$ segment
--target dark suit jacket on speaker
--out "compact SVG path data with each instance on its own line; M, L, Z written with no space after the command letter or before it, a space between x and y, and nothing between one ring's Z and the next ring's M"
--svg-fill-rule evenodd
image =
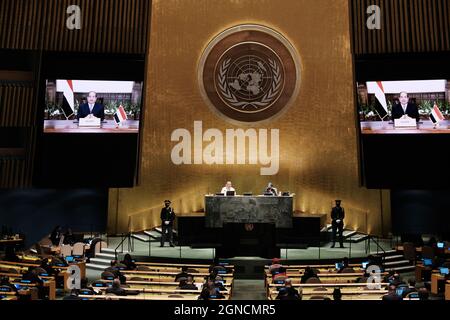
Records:
M419 121L419 114L418 109L416 105L408 102L407 106L406 111L405 113L401 105L402 104L394 104L392 108L392 119L398 119L402 117L403 115L407 114L409 117L414 118L418 121Z
M95 103L93 108L92 110L92 114L96 117L102 119L100 120L104 120L105 117L104 112L104 106L100 104L96 103ZM91 113L89 107L90 106L86 103L81 105L80 106L77 114L77 118L83 118L87 116Z

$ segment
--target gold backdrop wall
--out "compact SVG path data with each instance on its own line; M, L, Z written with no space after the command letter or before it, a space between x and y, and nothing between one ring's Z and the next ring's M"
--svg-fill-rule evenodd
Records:
M111 233L146 229L159 225L159 212L165 198L171 199L176 213L187 215L204 208L204 194L219 192L226 180L232 180L239 193L250 191L258 194L270 180L281 190L295 192L294 209L312 213L330 212L334 199L340 198L347 214L346 223L349 227L376 234L387 233L390 224L389 193L379 190L368 190L359 186L357 134L355 115L348 0L284 0L153 0L146 86L146 97L142 135L140 185L130 189L111 189L108 226ZM171 141L171 132L178 128L186 128L192 133L194 120L203 121L203 130L214 128L221 130L244 127L232 124L215 115L202 99L197 81L197 66L203 50L212 39L224 29L243 23L262 24L280 32L293 44L301 58L301 82L299 95L287 111L273 121L252 128L280 129L280 169L276 176L260 176L260 165L174 165L171 161L171 150L176 143Z

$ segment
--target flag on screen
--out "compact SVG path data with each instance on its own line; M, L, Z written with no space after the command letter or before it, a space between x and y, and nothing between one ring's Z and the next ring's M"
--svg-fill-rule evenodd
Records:
M66 117L67 118L74 114L74 98L73 85L72 80L63 80L62 82L61 80L63 95L63 100L62 109Z
M444 117L438 107L436 103L435 103L432 110L430 114L430 119L434 124L438 124L440 121L444 120Z
M115 122L118 124L126 120L127 120L127 116L125 111L122 105L121 104L116 112L115 111L114 118Z
M376 99L375 107L376 111L381 119L382 121L388 115L388 111L386 99L383 86L381 81L376 81L374 92Z

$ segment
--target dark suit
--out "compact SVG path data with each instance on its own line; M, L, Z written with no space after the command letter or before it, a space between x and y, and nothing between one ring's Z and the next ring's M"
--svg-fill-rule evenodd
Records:
M392 120L401 118L405 114L412 118L415 118L417 122L418 120L419 122L419 114L418 109L416 105L412 103L408 103L406 109L406 113L403 109L400 103L396 104L394 104L392 108Z
M92 113L95 117L99 118L103 121L105 117L104 112L104 106L100 104L96 103L95 103L91 113L88 102L80 105L78 111L77 115L77 119L81 118L85 118L87 116Z
M161 208L161 212L160 216L162 224L161 225L162 231L161 242L161 246L164 246L164 243L167 241L172 245L173 243L173 223L175 219L175 213L171 207L165 208L167 207ZM164 222L168 221L169 223L167 224ZM167 233L168 241L166 237L166 235Z
M345 217L345 212L344 208L339 206L340 207L334 206L336 207L333 207L331 212L332 224L332 236L333 246L335 245L336 237L336 233L338 230L339 234L339 242L341 247L343 247L343 220ZM337 220L341 220L338 223Z

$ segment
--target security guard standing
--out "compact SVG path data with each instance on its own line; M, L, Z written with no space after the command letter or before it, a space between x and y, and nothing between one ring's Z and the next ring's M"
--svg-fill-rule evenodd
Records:
M336 236L336 232L338 232L340 247L344 249L343 242L343 220L345 217L345 212L344 208L340 206L341 202L341 200L335 200L336 206L332 208L331 212L332 226L332 240L333 242L331 248L335 248Z
M174 247L173 240L173 223L175 219L175 213L171 207L171 205L170 207L171 201L169 200L165 200L164 202L165 206L161 210L161 216L160 214L161 222L161 227L162 231L161 240L161 245L159 246L163 247L165 242L167 241L169 242L171 247Z

